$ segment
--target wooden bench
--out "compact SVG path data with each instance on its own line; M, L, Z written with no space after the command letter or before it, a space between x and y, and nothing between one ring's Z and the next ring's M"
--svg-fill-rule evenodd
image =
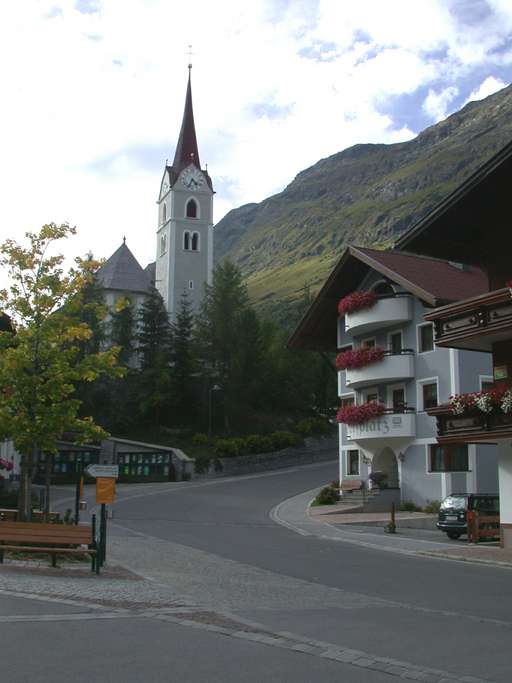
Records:
M340 491L353 491L360 490L362 482L358 479L345 479L340 482Z
M485 515L472 511L467 514L467 528L468 542L478 543L481 539L498 538L500 537L500 519L499 515Z
M0 521L17 521L18 515L18 509L0 508ZM42 521L44 517L44 512L40 510L32 510L32 518L38 521ZM49 512L49 522L56 522L60 521L60 513L56 512Z
M57 554L65 554L88 553L91 557L91 570L99 574L99 563L97 559L97 549L91 525L83 524L76 525L1 521L0 526L0 563L3 563L4 551L9 551L43 553L51 555L53 567L56 567Z

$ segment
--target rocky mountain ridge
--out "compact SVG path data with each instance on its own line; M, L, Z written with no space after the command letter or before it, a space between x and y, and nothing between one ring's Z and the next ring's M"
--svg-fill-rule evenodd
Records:
M470 103L443 121L426 129L410 141L392 144L358 144L322 160L302 172L281 192L258 203L247 204L228 213L215 227L215 259L230 258L241 268L247 279L251 296L258 305L279 300L296 300L306 284L314 291L320 286L347 244L354 243L364 246L389 245L512 138L512 85L483 100Z

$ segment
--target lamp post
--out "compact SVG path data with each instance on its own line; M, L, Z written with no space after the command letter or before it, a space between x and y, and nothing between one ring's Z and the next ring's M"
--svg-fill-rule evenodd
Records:
M212 432L213 407L213 392L220 390L220 385L214 384L209 388L208 397L208 443L211 444Z

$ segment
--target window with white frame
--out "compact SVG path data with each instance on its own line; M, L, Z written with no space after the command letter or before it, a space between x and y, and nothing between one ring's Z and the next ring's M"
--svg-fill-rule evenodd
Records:
M430 472L465 472L469 471L468 445L464 444L447 446L442 446L438 444L430 444L428 447L428 466Z
M200 236L198 232L193 232L191 238L191 250L194 251L199 251L200 240Z
M191 247L191 236L189 231L185 231L183 234L183 248L185 251L189 251Z
M194 282L193 280L189 280L188 286L189 290L193 290L194 288Z
M488 391L494 388L494 378L491 376L483 376L481 374L479 378L480 382L480 391Z
M355 449L351 449L346 451L346 456L347 474L350 476L357 476L360 474L359 457L359 450Z
M388 335L388 343L389 349L392 354L396 355L401 353L403 348L403 336L401 331L396 331L398 332L393 332Z
M417 385L418 389L417 396L417 407L419 411L424 411L437 406L439 401L438 377L434 378L426 378L418 381Z
M163 202L162 213L162 223L165 223L167 218L167 213L166 204L167 203Z
M340 398L340 407L342 408L352 406L355 404L355 395L353 394L345 394L347 395L342 395Z
M418 326L418 353L424 353L429 352L434 350L434 331L432 323L428 323L426 324Z

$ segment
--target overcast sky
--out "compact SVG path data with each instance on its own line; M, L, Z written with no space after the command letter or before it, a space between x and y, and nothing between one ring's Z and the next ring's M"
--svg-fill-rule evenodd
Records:
M182 117L187 75L187 45L194 45L192 80L197 134L202 164L207 163L216 190L215 217L216 222L231 208L262 199L283 189L300 170L357 142L401 142L448 115L470 100L481 99L512 81L512 0L180 0L0 0L0 65L1 241L10 236L21 240L24 232L49 221L75 223L80 233L67 245L67 253L93 252L96 257L108 257L120 244L123 236L142 265L154 260L157 194L166 158L172 159Z

